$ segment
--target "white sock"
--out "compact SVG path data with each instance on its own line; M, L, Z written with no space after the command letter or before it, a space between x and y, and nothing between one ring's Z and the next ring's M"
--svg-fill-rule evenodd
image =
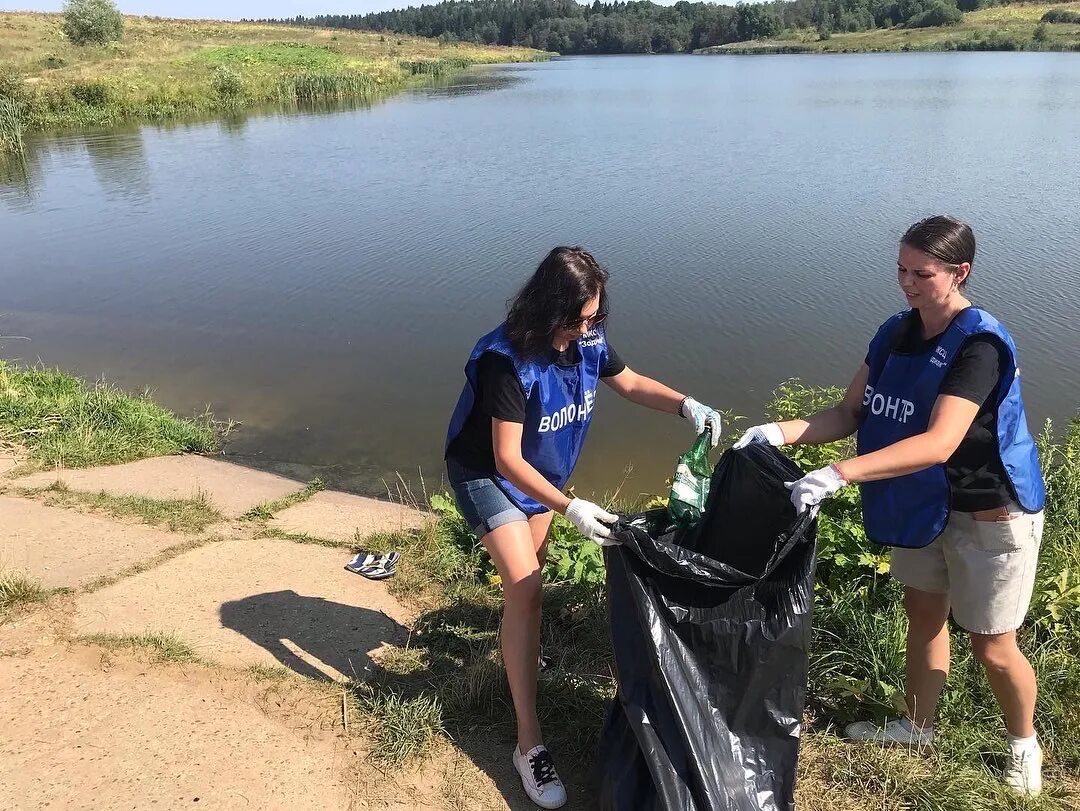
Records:
M1015 753L1018 754L1033 750L1038 746L1037 733L1027 737L1020 737L1009 734L1007 736L1010 749Z

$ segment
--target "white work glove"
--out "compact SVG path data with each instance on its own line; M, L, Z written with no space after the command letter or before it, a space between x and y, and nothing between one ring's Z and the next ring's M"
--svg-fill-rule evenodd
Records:
M785 442L784 434L778 423L774 422L751 427L732 445L733 449L739 449L754 443L762 443L771 445L775 447L783 446Z
M791 492L791 500L798 515L807 510L812 510L815 514L822 500L833 495L848 483L841 475L834 464L815 470L796 481L784 483Z
M610 545L617 545L617 541L611 540L611 529L605 524L613 524L618 520L618 516L608 512L598 505L580 498L573 498L566 509L565 516L578 530L583 536L603 546Z
M721 432L721 415L716 410L697 401L691 397L687 397L680 406L680 414L693 424L695 435L699 435L709 427L711 433L711 446L716 448Z

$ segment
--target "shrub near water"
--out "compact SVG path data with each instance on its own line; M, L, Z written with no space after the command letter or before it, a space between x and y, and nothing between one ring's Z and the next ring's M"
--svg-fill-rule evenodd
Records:
M21 111L19 105L12 99L0 96L0 152L22 153L23 149Z
M212 78L212 85L216 93L224 100L235 101L243 97L244 93L244 83L243 78L239 71L227 65L219 65L214 71Z
M23 76L14 66L0 63L0 155L6 152L21 153L23 149L22 133L23 129L23 117L26 98L25 82Z
M101 44L120 39L123 32L123 16L111 0L69 0L64 7L61 30L75 45Z

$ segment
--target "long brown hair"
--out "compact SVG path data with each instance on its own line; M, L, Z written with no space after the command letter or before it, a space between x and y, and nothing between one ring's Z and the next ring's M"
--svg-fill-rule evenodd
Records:
M580 318L582 308L594 297L600 296L599 313L608 313L606 287L608 273L586 249L579 247L559 246L550 251L510 304L506 325L506 333L517 352L524 358L542 357L550 348L553 337L559 328Z

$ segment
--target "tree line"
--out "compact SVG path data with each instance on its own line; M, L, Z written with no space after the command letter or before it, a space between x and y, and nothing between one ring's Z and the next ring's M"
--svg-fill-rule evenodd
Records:
M819 35L899 26L916 27L947 25L960 21L962 11L974 10L994 0L773 0L763 3L741 3L731 6L681 0L672 6L661 6L646 0L633 0L583 5L571 0L445 0L439 3L360 15L322 15L263 21L336 28L372 30L475 43L524 46L567 54L652 53L684 52L702 47L773 37L788 29L815 29Z

